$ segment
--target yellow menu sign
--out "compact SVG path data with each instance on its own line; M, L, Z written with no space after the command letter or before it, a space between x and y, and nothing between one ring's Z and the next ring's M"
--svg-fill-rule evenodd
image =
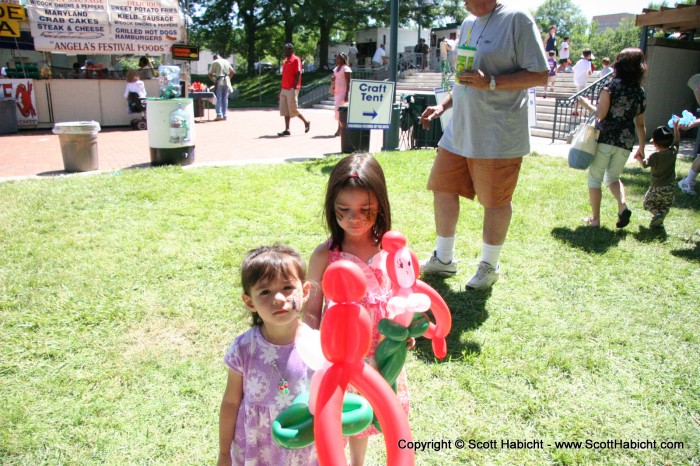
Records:
M15 4L0 3L0 36L11 37L20 37L20 32L19 21L26 21L26 12L23 6Z

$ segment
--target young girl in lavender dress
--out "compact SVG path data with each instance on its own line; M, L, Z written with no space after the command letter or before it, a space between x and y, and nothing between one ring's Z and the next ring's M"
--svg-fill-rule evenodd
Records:
M387 302L392 296L392 285L385 268L387 253L381 249L381 238L391 227L390 207L384 174L378 162L368 154L353 154L341 160L331 172L326 192L324 214L331 237L315 249L309 262L309 279L313 284L303 319L313 328L319 328L325 298L320 285L324 272L329 264L342 259L349 260L360 266L367 280L367 292L360 304L369 312L372 323L372 343L368 362L372 364L375 350L380 340L378 325L380 319L388 317ZM349 440L351 466L361 466L364 462L369 435L378 434L377 430L373 426ZM409 398L405 372L397 380L399 400L408 414ZM325 307L330 305L326 300Z
M278 245L261 247L248 253L243 262L241 270L243 301L252 313L253 327L235 339L224 359L228 369L228 379L220 410L218 465L263 466L299 465L317 465L314 445L296 450L284 449L273 443L271 432L272 423L279 413L291 405L294 397L309 389L312 372L301 359L295 347L295 337L301 324L299 317L303 304L309 298L310 284L306 281L304 264L298 253L289 247Z

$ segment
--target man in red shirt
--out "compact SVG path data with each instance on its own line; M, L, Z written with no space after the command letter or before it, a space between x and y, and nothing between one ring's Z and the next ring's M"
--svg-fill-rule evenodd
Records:
M306 120L299 112L297 106L297 100L299 91L301 87L301 73L302 67L301 60L294 53L294 46L290 43L286 43L283 49L286 58L283 64L282 71L281 89L279 95L279 105L280 113L285 119L285 131L278 133L278 136L290 136L289 126L291 117L298 117L304 122L306 134L310 129L310 121Z

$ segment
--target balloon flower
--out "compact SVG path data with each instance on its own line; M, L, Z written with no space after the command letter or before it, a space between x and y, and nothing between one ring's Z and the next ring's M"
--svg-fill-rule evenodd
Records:
M383 431L387 453L387 464L391 466L410 466L415 464L415 452L411 449L402 449L398 447L400 440L413 441L407 417L391 387L376 370L363 361L371 347L371 323L369 313L357 302L364 297L366 290L366 280L360 267L350 261L340 260L328 265L322 281L322 289L327 299L335 303L328 308L321 323L320 334L321 350L330 364L313 375L309 405L314 415L314 434L318 459L321 466L334 466L346 464L342 439L343 433L341 421L343 410L343 396L350 382L370 403Z

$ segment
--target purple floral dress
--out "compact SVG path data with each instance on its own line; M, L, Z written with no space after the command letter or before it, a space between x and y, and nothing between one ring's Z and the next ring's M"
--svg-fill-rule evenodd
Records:
M239 409L231 452L234 465L245 466L300 466L317 465L315 449L314 445L296 450L283 449L274 443L271 436L272 423L279 413L291 405L295 397L301 393L308 390L313 372L304 363L297 352L294 344L278 346L269 342L260 334L260 328L256 326L236 338L224 358L225 364L233 371L243 376L243 399ZM289 393L285 394L278 389L278 382L283 378L289 383ZM273 367L274 362L280 373Z
M367 291L365 296L359 303L369 312L372 325L372 341L366 362L376 368L373 357L377 346L383 337L378 330L378 323L383 318L388 317L387 302L393 295L392 284L386 271L386 262L387 252L382 250L377 253L367 262L352 254L335 249L329 249L329 264L342 259L351 261L359 266L363 272L367 281ZM405 412L408 416L410 398L405 370L402 370L397 380L397 395ZM371 426L356 436L361 438L379 433L375 427ZM326 301L326 309L334 303ZM349 392L357 393L351 385ZM327 245L331 248L331 239Z

